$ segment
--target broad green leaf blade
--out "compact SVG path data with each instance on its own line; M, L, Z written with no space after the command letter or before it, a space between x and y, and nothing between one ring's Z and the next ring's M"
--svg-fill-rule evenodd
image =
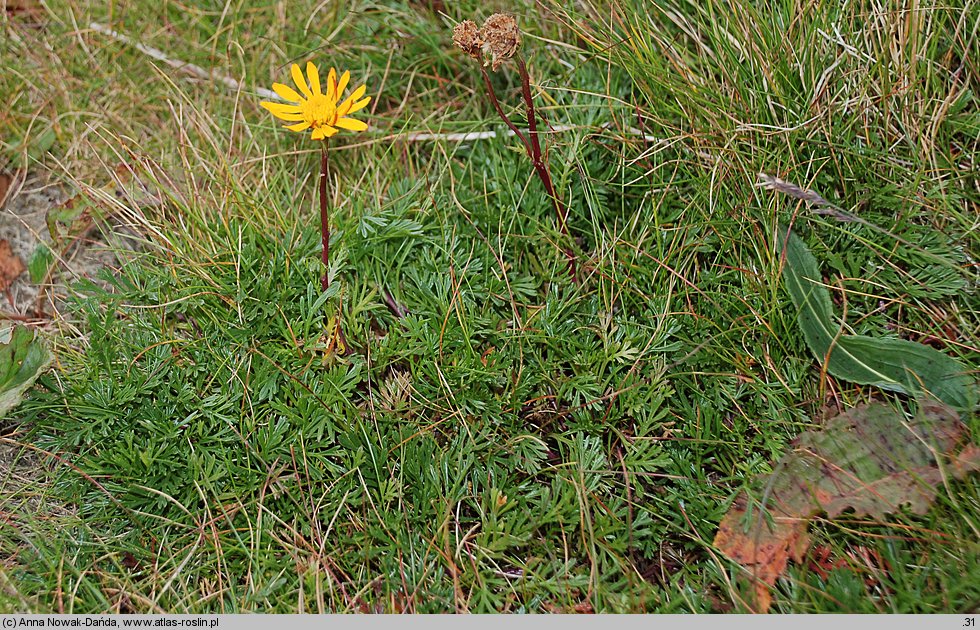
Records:
M833 309L830 293L822 282L818 262L803 242L794 232L781 227L777 243L778 252L785 253L786 261L783 273L785 285L794 304L800 312L800 324L809 347L816 352L815 348L824 348L824 354L839 330L833 326Z
M838 338L828 369L834 374L858 383L856 379L844 377L852 357L859 357L863 368L882 377L878 382L870 381L866 382L884 389L917 395L926 393L960 410L972 410L976 404L976 382L958 361L935 349L916 342L893 338L877 338L850 335Z
M818 263L801 239L790 231L782 229L776 246L785 253L784 283L799 314L799 323L808 347L829 373L840 379L916 396L927 394L961 410L970 410L975 406L977 393L975 380L958 361L933 348L910 341L891 338L876 338L840 334L840 327L834 323L832 304L829 291L822 282Z
M4 417L7 412L18 405L27 389L29 389L36 379L52 362L53 357L41 340L37 339L31 330L22 326L15 326L8 334L0 333L0 337L8 337L7 343L0 343L0 418Z

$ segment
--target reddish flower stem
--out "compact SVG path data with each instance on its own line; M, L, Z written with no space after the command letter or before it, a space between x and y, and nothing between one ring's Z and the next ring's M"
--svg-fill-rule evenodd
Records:
M565 238L566 242L571 241L567 225L567 210L557 195L552 180L546 158L542 152L538 135L536 118L530 84L529 75L523 58L518 55L517 60L518 68L521 79L523 97L526 105L528 125L530 140L529 153L536 172L553 204L558 218L560 231ZM566 245L564 250L568 263L569 274L573 281L577 280L576 257L570 246Z
M504 112L497 98L489 76L484 66L481 65L481 71L491 102L498 114L501 118L522 142L529 156L533 159L531 146L524 135L509 118Z
M538 134L529 77L523 58L517 56L517 62L522 84L522 90L527 109L527 116L530 139L530 156L536 171L553 203L559 219L560 228L563 235L568 236L567 223L567 212L555 192L549 170L541 149Z
M329 154L326 139L321 144L320 178L318 183L321 226L322 251L321 258L324 268L321 280L321 290L326 291L329 287L329 251L330 229L327 196L327 185L329 166ZM333 337L328 346L331 351L341 355L346 354L349 348L342 326L343 314L342 298L338 298L341 302L336 314L336 329L332 332Z
M321 282L321 287L324 292L329 288L329 242L330 236L329 219L327 205L328 151L326 141L321 144L321 163L319 183L319 198L321 225L322 253L321 259L324 266L324 270Z
M517 57L518 68L521 79L523 96L527 109L527 115L529 134L531 138L531 147L533 151L533 157L540 161L542 157L542 153L538 137L536 125L536 119L530 87L530 81L526 66L522 57Z
M522 142L536 172L553 204L558 218L560 231L566 240L570 240L567 224L567 210L557 196L546 160L541 149L533 103L528 72L523 59L518 55L517 60L521 78L523 98L526 104L528 127L530 141L505 114L498 100L485 67L481 66L481 71L491 103L501 118ZM568 261L569 274L574 282L577 278L575 253L566 245L564 252Z

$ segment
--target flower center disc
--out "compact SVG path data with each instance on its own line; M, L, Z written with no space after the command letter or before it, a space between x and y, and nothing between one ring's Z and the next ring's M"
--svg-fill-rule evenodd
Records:
M336 104L324 95L315 95L305 102L302 107L302 114L306 122L308 122L315 128L323 126L332 126L336 121Z

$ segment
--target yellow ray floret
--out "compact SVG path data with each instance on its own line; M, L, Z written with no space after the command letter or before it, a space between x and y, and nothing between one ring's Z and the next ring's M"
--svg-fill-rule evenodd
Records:
M365 97L366 88L363 84L357 88L341 103L341 98L350 81L350 73L346 71L338 78L335 68L330 68L325 85L321 85L319 70L312 62L307 62L305 77L298 64L291 65L291 76L299 91L280 83L273 83L273 90L286 103L263 102L259 103L277 118L292 124L284 126L289 130L299 132L311 130L311 139L318 140L329 138L340 129L352 131L365 131L368 124L348 116L368 105L372 97Z

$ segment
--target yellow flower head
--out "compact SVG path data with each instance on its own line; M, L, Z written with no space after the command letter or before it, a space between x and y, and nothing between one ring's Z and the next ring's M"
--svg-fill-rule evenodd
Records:
M354 131L365 131L368 124L347 116L367 106L372 97L365 97L366 87L362 85L356 89L340 104L340 98L350 81L350 73L345 71L338 81L335 69L330 67L327 79L325 92L321 91L320 77L316 65L307 61L306 72L309 84L297 64L291 66L291 75L300 92L280 83L273 83L273 91L288 103L261 102L260 104L278 118L296 124L286 125L287 129L298 132L312 128L312 140L326 139L337 133L338 128Z

